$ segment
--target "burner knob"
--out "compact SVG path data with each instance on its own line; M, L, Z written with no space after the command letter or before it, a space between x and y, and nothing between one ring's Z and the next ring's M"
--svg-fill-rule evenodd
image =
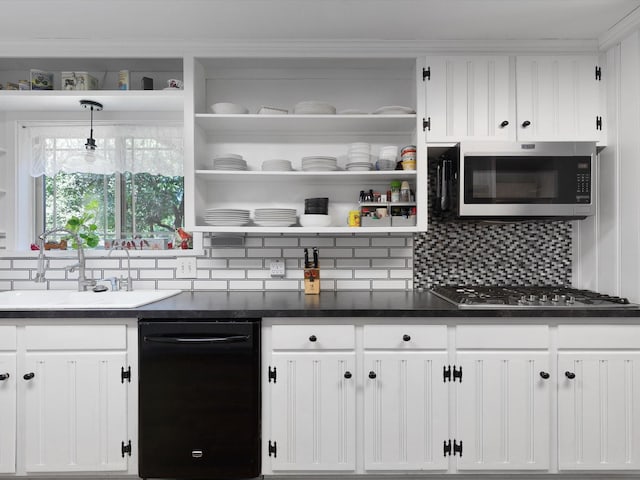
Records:
M560 296L558 294L554 294L551 300L552 302L556 303L560 301Z
M519 300L518 302L519 304L523 304L527 303L527 299L525 295L522 295Z
M567 303L570 304L574 304L575 302L575 297L573 296L569 296L567 299Z
M537 299L536 295L531 294L530 296L529 294L528 301L531 302L535 302Z
M548 300L548 295L544 294L542 296L541 294L540 301L543 302L547 302Z

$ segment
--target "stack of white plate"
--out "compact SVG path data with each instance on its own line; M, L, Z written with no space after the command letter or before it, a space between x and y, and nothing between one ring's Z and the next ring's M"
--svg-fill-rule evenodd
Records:
M210 208L205 211L204 220L208 225L217 226L239 226L246 225L249 221L250 212L248 210L234 209L230 209Z
M222 154L214 157L213 162L213 170L247 170L247 164L241 155L235 154Z
M409 107L401 106L383 106L374 111L373 114L386 115L398 115L415 114L416 112L415 110Z
M255 210L255 215L254 224L265 227L284 227L293 225L297 223L296 209L278 208L263 208Z
M337 157L317 156L310 156L308 157L303 157L301 162L302 170L305 171L332 171L337 170Z
M262 166L262 171L292 171L292 165L289 160L277 159L271 159L263 161Z
M293 111L294 114L336 114L336 108L328 103L324 102L314 101L303 101L296 104Z
M370 143L358 142L350 144L347 157L349 162L346 165L346 170L355 171L363 171L372 170L373 166L371 162L370 149Z

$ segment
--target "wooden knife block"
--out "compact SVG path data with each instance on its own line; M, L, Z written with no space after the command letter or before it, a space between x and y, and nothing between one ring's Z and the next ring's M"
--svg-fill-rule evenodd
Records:
M304 268L304 294L320 294L320 285L319 268Z

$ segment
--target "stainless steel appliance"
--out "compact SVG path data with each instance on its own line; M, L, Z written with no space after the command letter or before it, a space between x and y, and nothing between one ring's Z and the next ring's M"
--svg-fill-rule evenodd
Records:
M531 308L556 309L569 308L592 309L638 308L638 305L632 304L625 298L612 296L591 291L559 286L456 286L434 286L430 290L438 296L456 305L460 308L507 308L512 309Z
M258 319L243 321L139 321L139 477L144 478L217 479L255 478L260 474L260 340Z
M453 210L461 217L507 218L524 217L551 218L555 217L570 218L582 218L595 214L596 146L591 142L556 142L532 143L498 142L464 142L459 145L459 153L441 158L438 165L436 188L436 207L441 211Z

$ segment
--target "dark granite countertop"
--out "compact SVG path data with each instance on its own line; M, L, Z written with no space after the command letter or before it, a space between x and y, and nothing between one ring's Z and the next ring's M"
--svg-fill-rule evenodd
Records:
M270 317L454 317L462 318L515 317L591 318L614 317L640 318L640 307L629 308L595 309L566 308L558 309L460 309L428 292L377 291L373 292L322 292L318 295L306 295L301 292L200 292L183 292L175 296L136 309L51 310L0 311L0 318L131 318L173 320L236 319Z

